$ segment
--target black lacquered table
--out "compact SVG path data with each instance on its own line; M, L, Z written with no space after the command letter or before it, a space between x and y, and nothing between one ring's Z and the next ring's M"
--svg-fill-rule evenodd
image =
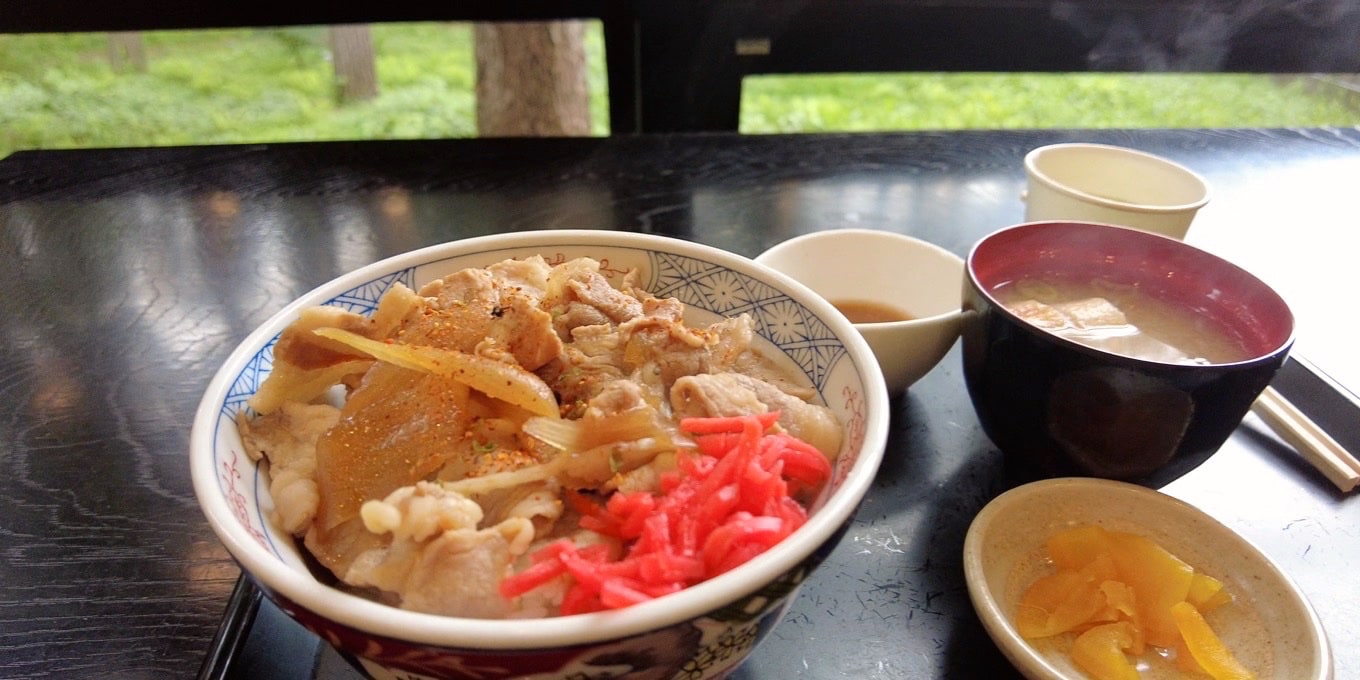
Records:
M1174 158L1206 175L1215 192L1187 239L1236 261L1276 286L1294 306L1300 324L1296 356L1276 385L1354 447L1359 411L1347 386L1360 387L1360 360L1353 358L1349 300L1360 221L1360 131L1356 129L1299 130L1008 131L796 136L675 135L581 139L404 141L75 151L22 152L0 161L0 287L0 465L0 677L354 677L344 662L239 584L239 569L211 533L193 498L186 456L191 415L211 374L239 340L292 298L345 271L399 252L452 239L515 230L574 228L634 230L705 242L749 256L798 233L852 226L898 231L929 240L962 255L982 234L1021 220L1022 156L1029 148L1058 141L1097 141L1131 146ZM1006 677L1014 673L985 634L968 601L961 564L962 539L973 516L990 499L1018 482L979 428L963 388L957 346L933 372L894 402L886 462L846 538L802 590L787 617L735 676L741 678L869 678ZM1297 581L1313 602L1333 642L1338 678L1360 677L1360 603L1351 584L1360 561L1360 500L1338 492L1250 415L1218 455L1163 490L1193 503L1256 543Z

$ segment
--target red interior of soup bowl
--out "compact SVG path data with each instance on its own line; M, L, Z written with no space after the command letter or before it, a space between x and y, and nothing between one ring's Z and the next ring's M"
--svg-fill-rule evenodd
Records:
M1292 339L1294 320L1288 305L1273 289L1249 272L1221 258L1177 240L1124 227L1080 222L1040 222L1019 225L996 232L978 244L968 261L973 276L990 297L1000 287L1025 279L1082 283L1100 280L1124 286L1135 286L1145 294L1208 318L1236 339L1252 358L1273 352Z

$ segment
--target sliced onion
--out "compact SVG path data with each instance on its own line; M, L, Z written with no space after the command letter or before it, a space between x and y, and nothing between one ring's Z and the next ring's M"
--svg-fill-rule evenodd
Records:
M558 405L552 391L542 379L519 366L460 351L424 346L378 341L338 328L320 328L313 331L318 335L341 343L381 361L413 370L450 377L492 397L516 405L538 416L559 417Z

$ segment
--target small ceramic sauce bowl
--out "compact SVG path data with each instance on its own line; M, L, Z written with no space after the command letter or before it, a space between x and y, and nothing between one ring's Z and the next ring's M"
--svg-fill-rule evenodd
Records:
M1074 664L1065 646L1070 644L1070 634L1028 641L1017 632L1014 622L1021 595L1036 579L1053 571L1044 550L1045 541L1059 531L1079 525L1096 524L1108 530L1135 533L1153 541L1198 571L1221 581L1234 600L1210 611L1204 617L1231 653L1261 680L1327 680L1333 677L1333 658L1324 628L1304 593L1279 567L1250 542L1190 504L1143 486L1091 478L1058 478L1021 485L996 497L977 514L966 535L963 555L967 587L975 609L989 635L1015 667L1030 680L1086 680L1088 676ZM1142 678L1181 677L1151 649L1140 658Z
M869 344L882 370L890 395L901 393L935 367L957 340L962 316L960 286L963 276L963 258L927 241L892 232L863 229L838 229L802 235L777 244L755 258L758 263L793 277L842 310ZM898 310L895 320L862 322L853 307Z

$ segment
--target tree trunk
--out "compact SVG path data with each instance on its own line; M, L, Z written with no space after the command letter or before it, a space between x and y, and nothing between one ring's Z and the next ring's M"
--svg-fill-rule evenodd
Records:
M586 73L583 24L579 21L500 23L479 23L475 25L477 123L480 136L585 136L590 134L589 92Z
M336 84L341 102L348 102L372 99L377 96L378 90L373 49L369 25L337 25L329 27L329 31Z
M140 32L116 32L108 34L108 44L110 64L114 71L122 71L130 67L137 72L142 73L147 72L147 62L143 40Z

